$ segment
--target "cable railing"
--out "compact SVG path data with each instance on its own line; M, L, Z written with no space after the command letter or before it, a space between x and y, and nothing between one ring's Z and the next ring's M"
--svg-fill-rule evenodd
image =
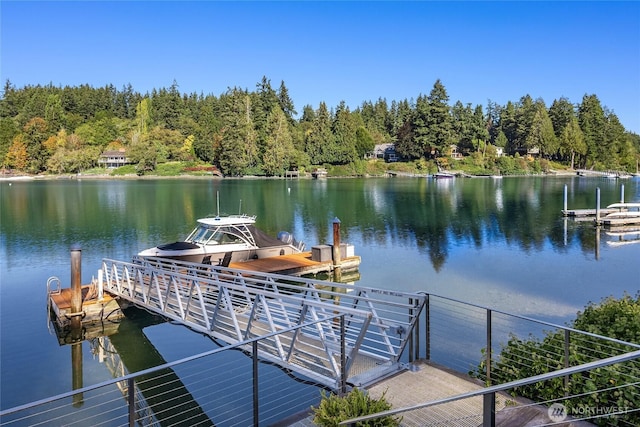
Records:
M423 359L433 366L441 366L465 374L478 390L464 394L421 403L410 409L404 408L389 413L406 415L403 426L426 425L494 425L496 417L513 417L516 412L528 410L539 415L541 425L553 424L553 410L557 421L563 416L589 420L600 425L638 426L640 421L640 344L627 342L524 316L512 314L429 293L424 314L419 321L424 325L425 346L416 348L413 360ZM426 411L414 416L409 414L416 411ZM452 403L464 399L464 404ZM416 419L421 419L419 424L411 422ZM496 406L496 394L500 402Z
M484 388L428 402L421 403L410 407L397 408L365 416L350 419L339 423L343 425L355 425L359 422L377 419L382 417L402 415L412 411L433 407L476 397L482 397L482 404L481 413L483 426L494 426L496 413L495 406L497 393L515 390L527 385L540 384L556 379L593 371L610 366L636 362L640 359L640 350L635 350L627 353L572 367L560 369L555 371ZM560 402L564 399L555 399L536 403L534 405L553 402L551 409L546 411L549 418L549 423L540 425L551 425L585 411L568 411ZM618 407L612 406L609 411L593 411L594 416L584 417L578 417L584 419L594 419L606 416L620 416L637 414L640 410L638 407ZM637 389L640 384L640 377L637 382L626 384L629 388L633 387L637 394ZM615 425L637 425L617 418ZM448 417L448 424L457 426L456 421L463 418Z
M250 426L271 425L297 413L307 411L320 400L322 385L259 358L258 348L262 341L329 321L336 323L344 336L345 315L337 315L306 323L258 338L254 338L148 369L120 376L115 379L84 387L48 398L0 411L0 426L87 426L233 426L237 425ZM343 371L346 360L344 338L342 338L340 361ZM341 384L346 390L346 377Z
M543 414L543 426L563 416L590 420L601 425L640 426L640 344L630 343L527 317L431 294L405 293L266 274L253 276L247 281L246 272L217 269L185 275L183 266L177 266L173 274L168 276L158 296L167 295L172 286L184 300L180 303L165 297L165 306L186 307L209 294L214 304L205 307L206 315L213 319L213 311L226 307L225 322L232 326L234 314L251 320L261 316L273 330L257 323L233 345L144 371L120 376L115 380L0 412L0 425L131 425L132 420L139 425L269 425L281 421L292 413L308 412L310 406L319 403L321 387L343 394L352 386L368 387L369 383L355 383L348 364L358 332L353 332L353 315L371 317L374 327L361 342L361 350L373 354L386 354L401 367L424 361L434 367L444 366L475 381L476 390L392 410L399 414L420 413L414 417L407 416L402 425L493 425L497 419L528 410ZM291 358L296 352L312 353L304 339L312 334L330 337L318 351L334 364L337 380L329 384L278 362L281 355ZM118 271L122 292L143 292L121 278L141 273L129 265ZM421 411L438 412L438 417L425 417ZM151 302L153 295L148 289L142 300ZM465 401L464 410L457 404Z

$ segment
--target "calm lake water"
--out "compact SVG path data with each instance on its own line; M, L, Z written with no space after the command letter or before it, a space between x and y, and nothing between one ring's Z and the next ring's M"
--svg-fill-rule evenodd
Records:
M73 389L69 346L60 346L49 325L46 307L46 281L52 275L60 278L64 288L70 284L70 247L77 242L82 247L82 283L89 283L104 258L127 260L142 249L185 237L198 218L217 212L215 195L219 194L221 212L256 214L258 226L273 235L284 229L310 246L331 242L333 218L341 219L342 241L351 243L362 260L358 285L407 291L423 291L561 324L569 321L589 302L640 290L640 244L613 245L618 238L587 224L562 218L564 185L568 187L568 208L594 208L597 186L601 191L601 206L619 201L623 184L626 201L640 201L640 179L617 180L573 177L433 180L422 178L391 178L306 180L96 180L0 181L0 407L4 409ZM131 333L130 346L152 346L160 356L146 362L151 364L174 360L216 347L209 339L172 323L161 323ZM85 386L112 378L86 342L83 365Z

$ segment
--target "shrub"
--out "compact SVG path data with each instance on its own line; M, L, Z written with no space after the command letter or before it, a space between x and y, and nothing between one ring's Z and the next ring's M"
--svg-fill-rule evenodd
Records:
M318 407L311 407L314 414L313 423L325 427L333 427L338 426L340 422L357 417L373 414L391 409L391 405L386 400L384 392L380 399L372 399L369 395L355 388L343 397L321 391L322 399ZM399 426L401 419L391 416L387 416L379 418L356 423L356 426Z
M568 387L565 387L563 378L557 378L541 383L531 384L514 389L512 394L540 401L550 401L565 396L579 396L562 402L569 410L582 406L594 408L601 407L634 408L640 407L640 395L629 386L617 388L618 385L629 384L640 377L640 361L636 360L595 369L579 374L571 375ZM542 374L563 368L564 330L548 331L542 339L530 337L524 341L512 335L501 350L500 355L493 360L491 368L493 383L503 383ZM609 297L602 300L599 304L589 303L583 312L579 312L574 322L570 325L572 328L632 343L640 343L640 291L635 298L627 294L619 299ZM592 337L587 342L572 336L569 345L569 366L575 366L630 351L631 346L615 343ZM628 412L612 418L595 419L595 423L601 425L640 425L640 414L636 412ZM472 374L483 379L486 367L484 359Z

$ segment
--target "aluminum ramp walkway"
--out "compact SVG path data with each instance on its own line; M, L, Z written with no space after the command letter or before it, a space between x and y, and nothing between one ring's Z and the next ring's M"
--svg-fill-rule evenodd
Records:
M134 258L133 263L104 259L99 277L104 277L102 285L105 291L124 300L181 323L195 330L230 344L235 344L254 337L264 336L311 322L316 323L296 331L272 336L260 341L260 357L305 376L331 388L337 389L343 380L355 386L363 386L401 368L400 357L412 336L418 318L425 305L427 296L421 294L390 291L315 280L155 258ZM344 317L344 332L341 328L340 316ZM346 354L342 358L342 345Z

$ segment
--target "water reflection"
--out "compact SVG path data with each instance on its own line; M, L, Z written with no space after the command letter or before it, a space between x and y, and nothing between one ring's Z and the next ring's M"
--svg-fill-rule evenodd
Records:
M632 243L639 235L596 229L592 224L575 222L561 217L564 185L568 186L569 208L595 207L595 188L601 188L602 206L619 201L621 183L612 179L548 178L457 179L438 182L422 178L295 180L214 180L44 181L0 183L0 367L2 379L2 407L10 407L70 389L69 348L60 349L58 342L44 331L45 286L48 276L59 276L64 288L68 283L68 251L72 243L80 243L83 251L83 283L90 283L104 257L125 261L142 249L183 238L198 218L217 211L216 194L220 194L220 212L237 213L242 202L242 211L257 215L258 226L273 235L286 229L310 246L331 241L332 220L337 216L341 220L342 242L353 244L362 261L357 286L427 292L559 323L571 320L590 301L640 290L640 245ZM195 353L202 342L183 337L173 325L163 324L144 328L145 334L167 361ZM640 200L640 179L624 180L627 201ZM43 378L50 378L45 388L23 386L37 383ZM97 371L92 371L92 381L104 380ZM85 350L83 358L85 372L90 364ZM49 364L62 367L53 373ZM33 304L23 304L26 294Z

